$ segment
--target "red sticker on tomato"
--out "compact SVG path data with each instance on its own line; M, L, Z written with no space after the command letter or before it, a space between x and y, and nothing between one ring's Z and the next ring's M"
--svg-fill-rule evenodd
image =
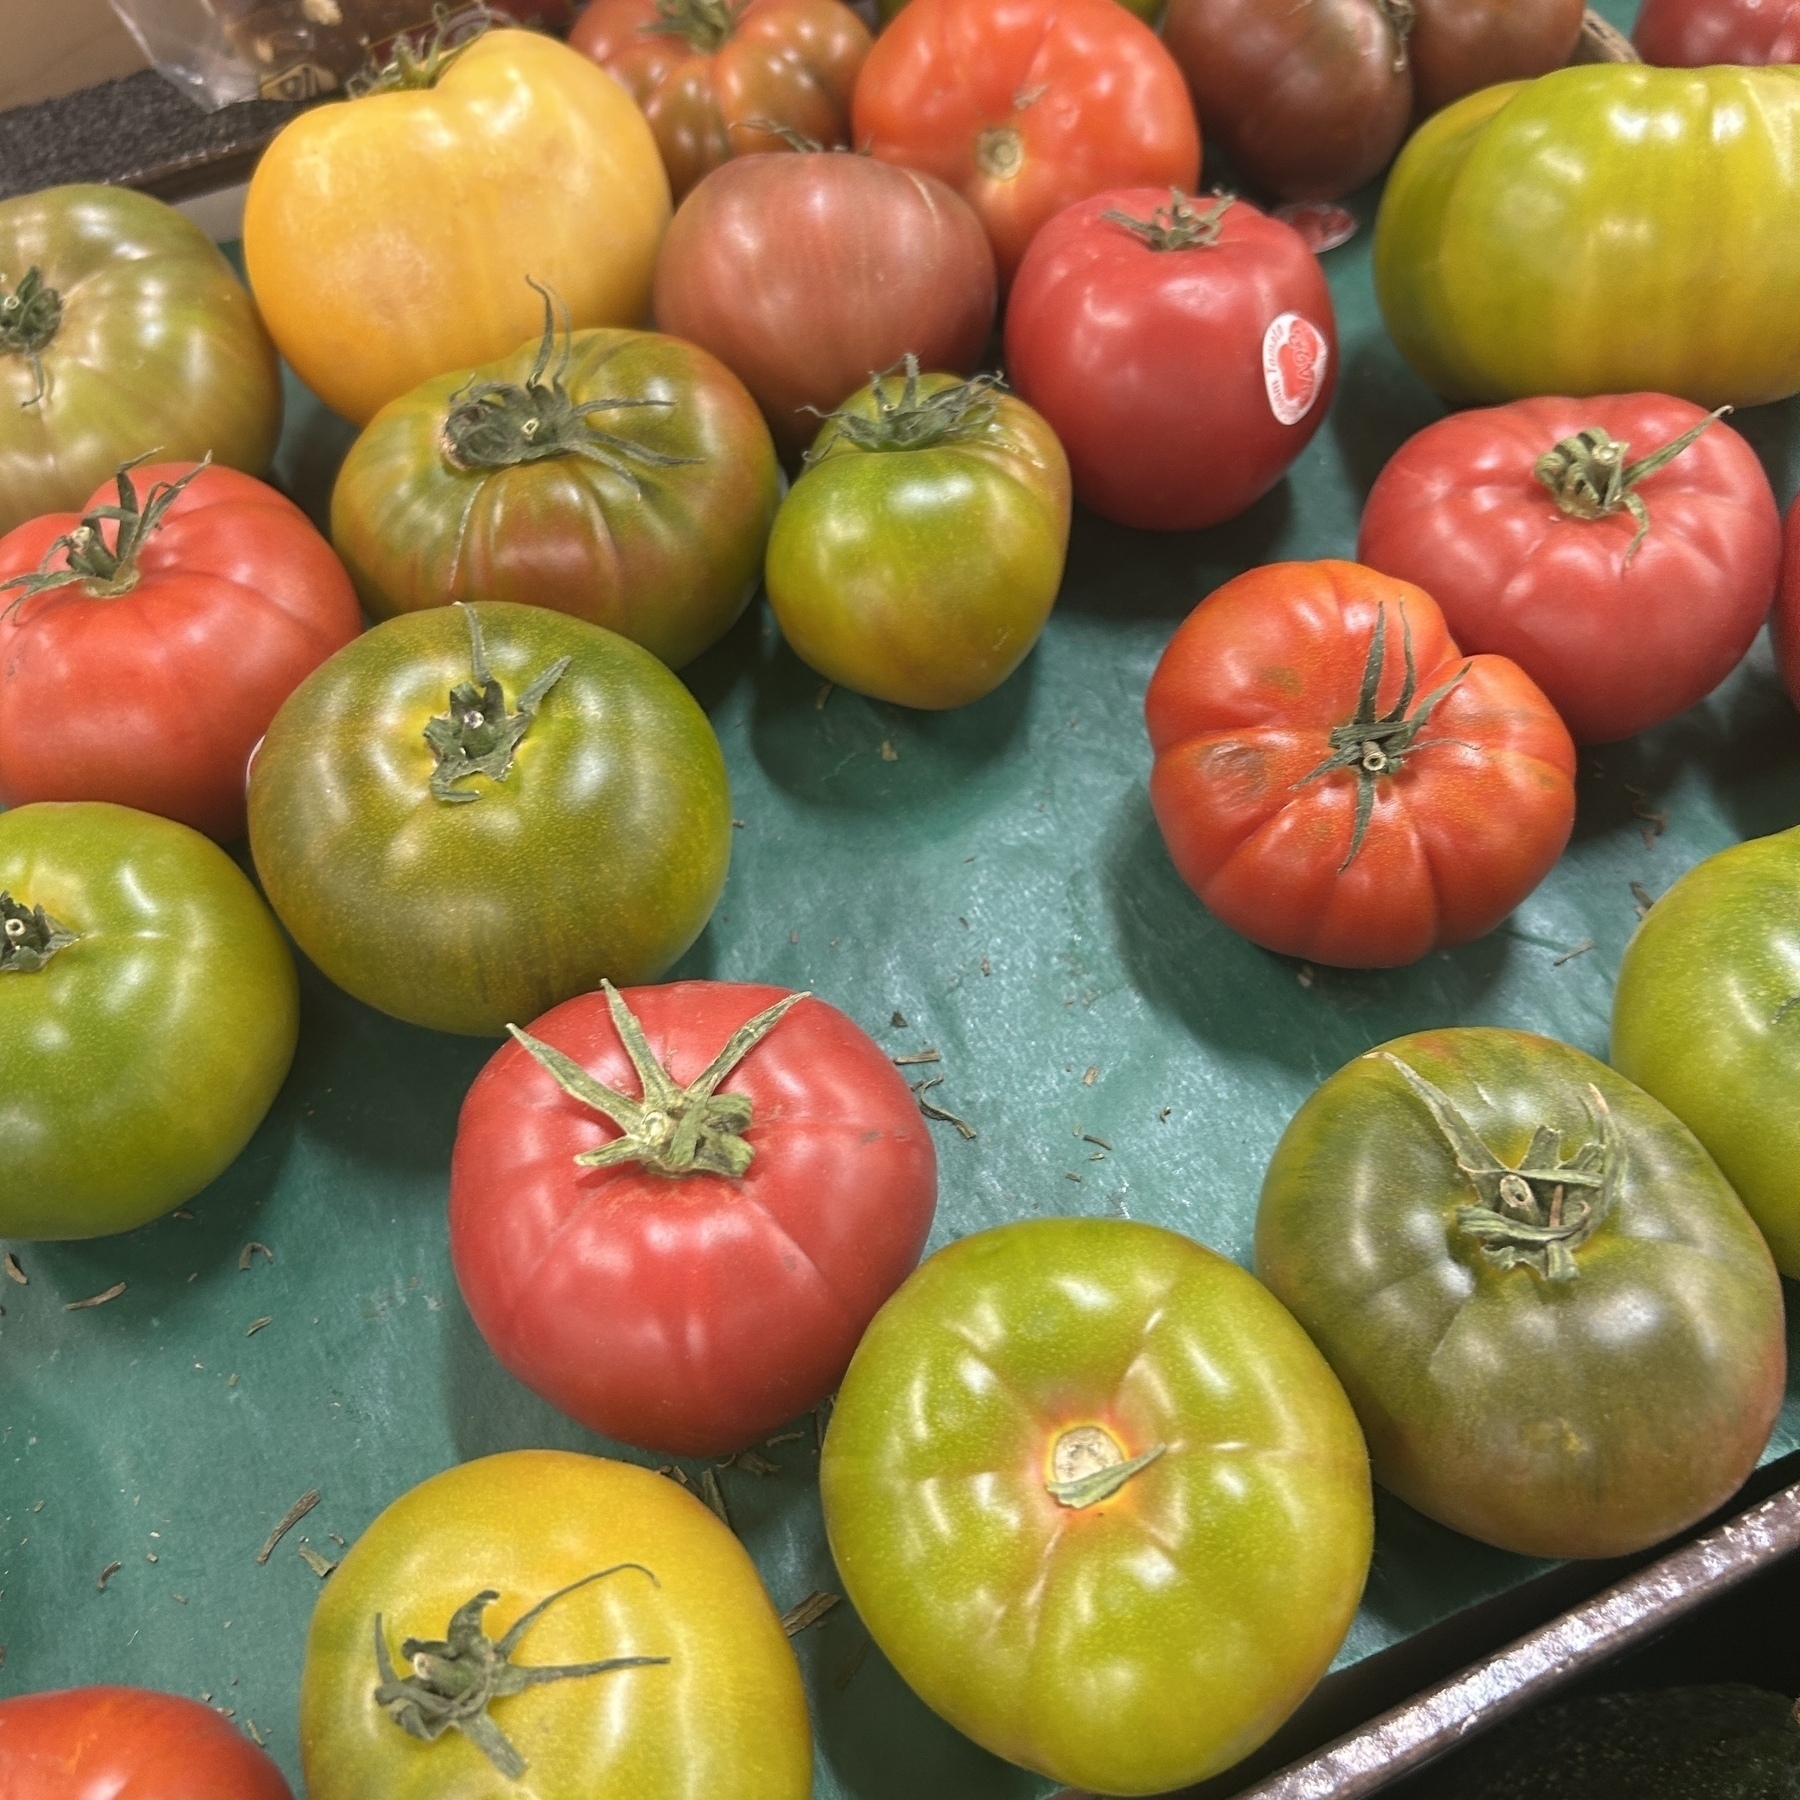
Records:
M1268 327L1263 340L1263 370L1270 408L1283 425L1294 425L1307 415L1324 384L1330 348L1323 332L1299 314L1290 312L1277 316Z

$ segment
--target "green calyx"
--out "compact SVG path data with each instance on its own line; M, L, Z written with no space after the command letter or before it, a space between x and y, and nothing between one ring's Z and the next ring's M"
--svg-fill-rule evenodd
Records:
M1539 1125L1520 1164L1508 1166L1490 1149L1450 1098L1390 1052L1374 1052L1396 1069L1429 1112L1479 1199L1457 1213L1457 1229L1478 1244L1485 1259L1504 1272L1522 1264L1551 1283L1575 1281L1580 1272L1575 1253L1593 1235L1615 1204L1625 1171L1626 1149L1607 1103L1597 1088L1589 1084L1589 1110L1595 1133L1565 1158L1563 1132Z
M572 327L564 306L561 351L552 370L557 341L554 306L561 305L546 287L526 277L543 299L545 327L532 369L524 384L472 381L452 395L442 430L442 450L452 465L460 470L497 469L568 455L582 456L609 469L637 492L642 490L630 463L669 468L701 460L665 454L624 437L594 429L588 422L593 414L633 408L669 408L669 401L614 397L575 402L564 384L571 353Z
M1416 740L1439 704L1465 677L1469 664L1413 706L1417 683L1409 620L1401 607L1405 680L1396 704L1385 713L1377 713L1377 699L1385 663L1385 603L1378 607L1355 715L1329 733L1330 755L1293 786L1301 787L1343 769L1354 771L1358 784L1355 820L1351 844L1338 872L1348 868L1361 848L1371 818L1378 782L1398 773L1416 746ZM1453 743L1459 740L1433 739L1432 744Z
M1677 457L1713 424L1733 410L1726 404L1660 449L1631 464L1624 461L1630 444L1614 438L1602 427L1590 427L1562 440L1534 463L1533 476L1548 490L1563 516L1598 521L1624 509L1634 518L1636 529L1623 561L1629 565L1651 528L1646 504L1634 488Z
M882 372L871 372L871 389L877 412L872 419L845 407L821 416L835 428L822 444L806 452L804 461L809 465L821 459L840 436L866 452L919 450L976 436L987 430L997 418L995 395L1001 378L983 374L920 398L920 370L917 356L909 351L899 363ZM890 395L887 379L903 370L899 395Z
M155 482L141 500L128 472L158 452L152 450L120 466L116 474L117 504L93 509L72 531L54 540L37 570L0 583L0 595L11 589L18 590L7 610L42 592L78 583L91 598L116 598L132 591L139 579L137 556L146 539L159 528L175 500L211 462L211 453L177 480ZM103 525L110 520L116 527L110 546Z
M483 774L497 782L507 780L516 751L543 700L570 666L571 657L564 655L538 676L521 695L517 711L509 711L504 688L488 668L479 616L474 608L459 602L470 635L472 678L451 688L447 713L430 718L423 731L436 760L429 786L435 799L454 804L474 803L481 793L455 785L474 774Z
M375 1659L380 1680L373 1697L395 1725L420 1742L432 1743L454 1728L468 1738L504 1777L518 1781L530 1765L489 1716L490 1704L537 1686L629 1668L668 1665L670 1657L627 1656L563 1666L520 1666L509 1659L533 1624L556 1602L590 1584L627 1569L641 1572L659 1587L653 1572L638 1563L622 1563L583 1578L531 1607L498 1642L488 1638L481 1619L486 1608L500 1598L496 1590L482 1590L453 1614L445 1641L403 1640L400 1653L414 1672L400 1678L389 1651L380 1614L374 1620Z
M48 915L42 906L31 906L17 900L7 891L0 889L0 974L30 974L41 970L57 952L77 942L79 936Z
M560 1051L510 1023L507 1029L567 1095L610 1119L623 1134L620 1138L574 1157L580 1167L612 1167L632 1163L673 1178L702 1172L741 1180L756 1154L744 1135L754 1121L752 1102L746 1095L716 1092L718 1085L794 1006L811 996L806 991L789 995L742 1024L698 1078L683 1089L652 1052L640 1024L609 980L602 984L615 1028L638 1077L642 1096L636 1101L609 1088Z
M44 284L38 266L31 266L12 292L4 291L4 277L0 275L0 355L17 354L24 357L36 381L36 390L20 407L27 408L41 402L47 391L47 379L40 359L61 324L62 304L60 293Z
M433 27L416 45L411 32L403 32L393 40L389 60L381 65L372 62L345 80L345 94L352 99L372 94L433 88L464 50L494 26L514 23L505 13L491 12L484 5L474 9L460 9L453 20L443 0L432 8Z
M1045 1484L1047 1493L1061 1505L1072 1510L1084 1509L1114 1496L1131 1478L1166 1453L1167 1445L1159 1444L1129 1460L1109 1433L1099 1426L1083 1425L1062 1432L1051 1450L1051 1475Z
M1208 247L1218 242L1225 214L1236 196L1216 191L1209 206L1202 212L1178 188L1170 187L1170 205L1154 209L1148 219L1139 219L1118 209L1107 209L1101 216L1104 221L1114 223L1136 235L1150 250L1159 252Z
M730 39L749 0L669 0L656 0L656 18L639 29L647 33L682 37L696 53L704 55L714 53Z

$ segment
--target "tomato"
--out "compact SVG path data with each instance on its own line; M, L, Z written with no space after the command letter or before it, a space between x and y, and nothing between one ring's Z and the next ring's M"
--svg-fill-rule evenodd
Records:
M266 1114L290 1067L298 1033L298 989L292 958L276 925L251 884L224 852L185 826L112 804L37 803L0 814L0 1092L8 1096L0 1114L0 1238L77 1239L131 1230L189 1199L229 1167Z
M342 567L301 510L271 487L225 467L165 463L125 470L87 501L85 512L45 515L0 538L0 802L97 799L158 813L228 841L243 833L245 768L278 706L302 678L362 629L356 598Z
M206 233L171 208L126 188L72 184L0 201L0 535L39 515L74 508L124 460L154 451L174 461L205 456L255 475L267 469L280 431L282 403L278 358L249 295Z
M851 94L872 39L861 19L839 0L591 0L570 35L570 45L603 67L625 86L650 122L677 202L707 173L737 155L783 150L787 133L827 147L848 144Z
M784 456L795 460L817 433L819 417L911 350L926 369L972 374L987 345L997 304L994 259L981 224L962 197L933 176L861 156L809 153L743 156L708 176L676 210L657 267L653 306L657 327L704 346L740 376L756 398Z
M1681 0L1643 0L1632 33L1632 42L1645 62L1663 66L1699 67L1722 64L1762 65L1800 63L1800 0Z
M1758 457L1741 436L1688 401L1641 393L1588 399L1532 399L1440 419L1403 445L1379 476L1364 508L1357 559L1431 592L1459 644L1512 658L1543 689L1579 743L1626 738L1704 698L1743 657L1768 614L1777 581L1782 521Z
M1060 587L1071 512L1068 462L1050 427L1030 408L981 379L964 384L947 375L920 375L909 358L905 380L892 386L881 377L850 398L821 430L805 470L781 506L770 540L764 582L782 632L800 658L834 683L898 704L935 710L963 705L991 691L1019 665L1037 639Z
M583 331L556 344L548 298L543 338L502 361L437 377L384 408L354 444L339 473L332 497L331 532L372 615L381 618L459 600L506 601L551 607L623 634L675 667L707 648L736 620L756 590L780 481L769 433L744 386L706 351L659 334L620 330Z
M190 1698L130 1687L92 1687L0 1699L0 1792L9 1800L292 1800L291 1792L274 1762L221 1713Z
M647 312L654 258L670 212L667 181L651 129L620 84L567 46L531 32L498 28L421 63L409 55L388 69L372 92L303 113L283 128L257 164L245 203L243 245L250 280L277 344L300 378L329 406L358 425L435 375L508 356L537 334L539 305L527 276L554 290L567 303L574 326L637 325Z
M926 1703L990 1751L1077 1787L1119 1795L1161 1793L1228 1767L1267 1738L1322 1675L1349 1627L1368 1571L1373 1526L1367 1455L1342 1389L1294 1321L1248 1273L1180 1234L1123 1219L1037 1218L978 1232L933 1254L879 1313L854 1358L832 1414L819 1474L829 1540L847 1594L882 1651Z
M1800 828L1733 846L1690 870L1656 902L1637 929L1622 962L1614 997L1611 1055L1614 1066L1677 1114L1711 1154L1758 1224L1783 1274L1800 1278L1800 1007Z
M1266 1173L1256 1223L1256 1270L1301 1322L1343 1382L1366 1432L1376 1480L1427 1516L1508 1550L1544 1558L1627 1555L1683 1529L1726 1501L1755 1465L1785 1394L1785 1338L1780 1280L1752 1221L1693 1134L1658 1102L1580 1050L1523 1032L1457 1027L1401 1038L1358 1058L1321 1085L1288 1126Z
M1323 422L1337 374L1336 321L1323 271L1297 232L1242 202L1186 200L1152 188L1096 195L1061 212L1035 238L1015 281L1006 312L1006 364L1015 391L1045 416L1069 454L1076 497L1107 518L1132 526L1191 530L1234 516L1274 485Z
M1010 281L1033 234L1065 205L1110 188L1144 185L1195 187L1200 163L1199 131L1180 74L1155 34L1114 0L914 0L876 42L856 86L853 140L879 158L932 173L965 195L989 232L1003 284Z
M806 1703L795 1658L747 1553L724 1524L671 1480L634 1465L560 1451L523 1450L470 1461L427 1480L390 1505L349 1549L318 1601L309 1630L301 1693L301 1753L309 1800L637 1800L648 1795L705 1794L709 1800L807 1800L813 1758Z
M1782 565L1775 605L1771 620L1773 642L1783 681L1791 698L1800 706L1800 502L1789 508L1784 528Z
M250 769L249 844L266 894L300 947L337 985L388 1014L443 1030L490 1036L612 976L628 983L657 977L700 933L723 886L730 849L730 799L723 757L706 717L686 690L655 658L614 634L543 608L483 603L409 614L375 627L316 670L279 711Z
M1404 45L1412 83L1415 120L1430 115L1471 92L1501 82L1533 78L1567 65L1578 51L1585 9L1582 0L1414 0L1415 20Z
M1269 950L1345 967L1392 967L1490 931L1540 882L1564 847L1573 824L1575 753L1566 728L1525 673L1502 656L1461 654L1430 594L1353 563L1330 561L1270 564L1228 581L1188 617L1168 646L1147 690L1146 717L1155 758L1150 799L1180 875L1223 922Z
M596 1433L665 1453L708 1457L742 1450L825 1398L838 1384L869 1318L918 1261L936 1208L936 1161L928 1129L906 1083L871 1038L827 1003L771 987L704 981L583 995L560 1006L495 1055L465 1100L451 1168L450 1239L457 1277L472 1317L497 1357L522 1381Z
M1456 401L1496 401L1532 394L1668 393L1704 406L1756 404L1800 392L1800 238L1783 224L1800 202L1800 69L1662 70L1634 65L1595 63L1472 94L1427 122L1407 144L1385 187L1372 250L1376 292L1388 329L1407 360L1439 392Z

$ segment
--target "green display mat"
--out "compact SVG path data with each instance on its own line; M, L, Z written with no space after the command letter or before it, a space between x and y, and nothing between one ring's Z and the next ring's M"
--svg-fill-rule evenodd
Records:
M1207 533L1154 536L1077 517L1065 588L1038 650L996 694L958 713L926 716L832 692L790 654L763 604L686 674L725 746L740 829L721 907L676 974L810 987L855 1018L895 1055L937 1049L935 1099L974 1125L974 1140L937 1125L942 1190L932 1244L1031 1213L1130 1217L1179 1228L1246 1264L1264 1164L1289 1117L1320 1080L1370 1046L1413 1029L1462 1023L1530 1028L1604 1055L1614 975L1635 921L1634 882L1652 895L1726 844L1800 821L1800 720L1776 683L1765 641L1710 701L1640 739L1581 756L1579 817L1570 849L1537 893L1489 938L1392 973L1317 971L1261 951L1210 919L1170 867L1149 810L1142 694L1177 621L1228 576L1267 559L1353 555L1361 498L1393 449L1444 410L1402 364L1379 324L1368 272L1374 191L1358 197L1359 235L1324 258L1338 311L1342 371L1331 415L1289 477L1239 521ZM209 1695L264 1740L299 1789L296 1705L307 1619L320 1587L297 1545L335 1556L399 1493L456 1461L521 1446L559 1446L658 1461L589 1436L513 1382L486 1351L457 1294L445 1242L446 1173L459 1104L493 1044L429 1034L374 1014L303 967L303 1027L294 1073L243 1158L180 1218L87 1245L13 1245L30 1285L0 1282L0 1695L104 1680ZM905 1689L845 1603L796 1640L816 1720L817 1800L1038 1800L1052 1785L992 1759L939 1722ZM1338 1664L1349 1665L1535 1576L1546 1566L1476 1545L1383 1498L1371 1583ZM811 1432L768 1453L780 1474L720 1476L732 1519L780 1609L838 1583L823 1539ZM293 386L277 477L320 517L350 430ZM1800 405L1739 414L1784 503L1795 490ZM323 1500L263 1567L256 1551L292 1501L315 1487ZM1792 1388L1767 1455L1800 1447L1800 1392ZM63 1309L122 1280L124 1295L94 1310ZM251 1239L274 1252L239 1270Z

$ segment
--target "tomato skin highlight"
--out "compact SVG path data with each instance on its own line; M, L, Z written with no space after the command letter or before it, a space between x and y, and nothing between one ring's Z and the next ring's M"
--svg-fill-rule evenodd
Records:
M1512 658L1543 689L1579 743L1603 743L1633 735L1701 700L1741 661L1769 612L1781 555L1781 521L1767 476L1749 443L1720 421L1636 488L1649 517L1649 533L1633 548L1638 522L1626 509L1593 519L1565 516L1532 471L1539 457L1591 426L1628 445L1631 462L1673 441L1707 416L1698 405L1668 396L1640 395L1531 399L1445 417L1407 441L1382 470L1364 507L1357 560L1430 591L1459 645Z
M1069 1784L1110 1794L1157 1794L1230 1766L1266 1738L1324 1672L1351 1622L1367 1572L1373 1526L1366 1450L1342 1389L1294 1321L1249 1274L1180 1234L1120 1219L1034 1218L975 1233L932 1255L878 1314L845 1376L827 1433L820 1474L828 1535L847 1594L883 1652L925 1702L992 1752ZM1112 1495L1082 1507L1059 1502L1046 1488L1065 1434L1082 1427L1101 1432L1118 1455L1157 1453Z
M130 1687L100 1686L14 1696L0 1701L0 1792L9 1800L294 1800L274 1761L213 1708L180 1696Z
M1306 1329L1344 1383L1367 1437L1376 1480L1412 1506L1459 1531L1521 1554L1551 1558L1625 1555L1668 1537L1722 1505L1754 1467L1784 1398L1786 1351L1780 1279L1753 1222L1697 1139L1661 1104L1595 1059L1546 1037L1495 1028L1455 1028L1403 1037L1356 1059L1318 1088L1288 1126L1266 1173L1256 1223L1256 1270ZM1617 1193L1589 1237L1572 1251L1576 1275L1555 1281L1522 1262L1498 1267L1463 1221L1481 1195L1452 1142L1395 1063L1399 1061L1447 1097L1503 1166L1521 1167L1541 1126L1565 1134L1556 1154L1565 1165L1601 1138L1604 1115L1620 1135Z
M1121 524L1158 529L1198 529L1234 516L1272 487L1320 428L1338 376L1335 318L1324 273L1295 230L1240 201L1224 208L1216 242L1160 251L1105 215L1115 211L1144 221L1170 205L1167 190L1137 188L1099 194L1063 210L1039 232L1020 267L1006 310L1006 365L1016 392L1046 417L1068 452L1076 495L1086 506ZM1288 373L1265 362L1284 353L1303 359ZM1210 212L1213 203L1201 198L1187 204L1195 214Z
M1144 705L1153 752L1151 802L1171 856L1184 880L1222 921L1269 950L1344 967L1393 967L1490 931L1537 885L1559 856L1573 827L1575 751L1565 726L1522 670L1502 657L1461 655L1428 593L1355 564L1330 561L1265 565L1218 588L1178 629L1151 680ZM1376 704L1385 712L1401 698L1409 629L1420 700L1453 680L1398 769L1378 776L1365 835L1352 854L1360 777L1352 767L1317 773L1333 752L1331 732L1354 719L1378 619L1385 619L1385 656Z

